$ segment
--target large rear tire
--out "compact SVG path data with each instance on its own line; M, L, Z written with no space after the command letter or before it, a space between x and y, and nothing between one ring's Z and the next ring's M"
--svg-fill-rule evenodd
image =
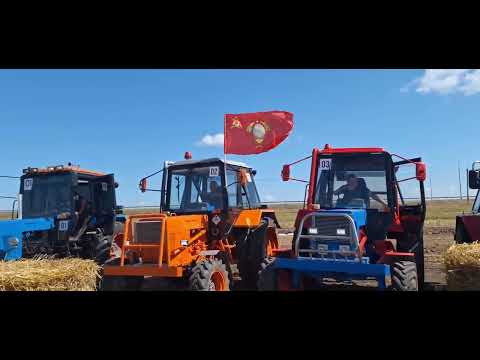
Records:
M275 273L274 266L275 259L271 257L267 257L262 261L261 266L260 264L261 269L258 274L258 278L257 287L259 291L273 291L277 290Z
M404 252L413 252L415 255L415 261L416 265L418 282L418 286L419 290L423 290L425 285L425 270L424 261L425 263L424 254L423 226L416 232L415 236L409 236L405 233L397 244L397 251Z
M268 255L268 244L269 246L268 230L270 226L275 229L275 224L271 225L268 218L264 218L259 226L245 239L240 239L236 244L237 248L238 268L244 287L249 289L256 290L259 278L259 272L261 269L261 265Z
M103 236L98 242L96 247L95 250L95 259L94 259L99 265L103 265L110 257L110 252L112 244L112 237L110 236Z
M392 291L418 291L419 289L417 270L415 262L411 261L399 260L392 263L390 267L392 284Z
M198 263L193 267L191 275L189 279L189 289L195 291L230 291L230 286L229 275L225 265L220 259L207 259Z

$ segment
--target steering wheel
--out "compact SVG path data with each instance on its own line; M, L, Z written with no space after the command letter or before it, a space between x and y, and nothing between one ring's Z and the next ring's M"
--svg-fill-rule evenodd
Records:
M366 203L365 199L359 198L353 198L347 205L347 206L358 207L365 208L367 207L367 203Z

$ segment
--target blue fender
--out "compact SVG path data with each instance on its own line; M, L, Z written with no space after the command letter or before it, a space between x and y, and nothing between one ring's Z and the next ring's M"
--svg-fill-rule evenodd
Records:
M0 260L14 260L22 257L22 248L23 234L27 232L38 231L45 231L53 229L55 226L54 218L38 218L36 219L23 219L4 221L0 221L0 253L1 255Z

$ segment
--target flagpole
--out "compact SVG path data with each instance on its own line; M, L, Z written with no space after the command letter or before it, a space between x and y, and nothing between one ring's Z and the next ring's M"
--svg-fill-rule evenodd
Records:
M225 114L224 116L224 174L225 190L228 191L227 186L228 186L227 181L227 167L226 162L227 164L226 147L226 120L227 116ZM228 195L227 198L228 200Z

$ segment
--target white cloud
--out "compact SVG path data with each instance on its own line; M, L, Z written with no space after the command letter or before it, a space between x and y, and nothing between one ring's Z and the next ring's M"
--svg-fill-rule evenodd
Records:
M213 135L208 134L203 137L198 143L197 141L197 145L202 146L218 147L222 147L224 144L224 134L222 133L218 133Z
M411 87L414 86L416 92L423 94L437 93L443 95L455 93L460 93L467 96L480 93L480 70L472 69L426 69L422 77L416 79L400 89L401 92L408 92Z

